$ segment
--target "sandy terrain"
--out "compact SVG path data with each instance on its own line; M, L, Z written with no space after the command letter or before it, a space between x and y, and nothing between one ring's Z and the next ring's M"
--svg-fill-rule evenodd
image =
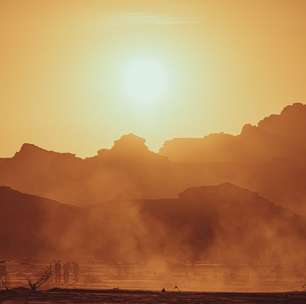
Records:
M62 284L58 285L54 283L53 276L43 287L43 289L51 289L56 287L65 288L92 289L108 289L119 288L122 290L160 290L164 288L169 291L175 291L174 286L178 286L180 291L195 291L199 292L203 291L216 292L220 291L231 292L243 292L248 291L255 292L259 291L264 292L284 292L289 290L300 291L304 290L306 281L304 268L301 268L302 275L295 275L286 268L268 267L261 266L253 269L253 271L246 266L227 267L223 265L215 264L176 264L167 268L156 269L158 268L140 264L113 264L109 265L98 261L86 261L80 262L80 275L78 283L72 282L66 285ZM7 262L9 288L29 287L27 282L28 278L34 281L40 277L42 271L49 265L50 261L26 260L16 260Z
M95 290L65 289L55 289L46 291L31 293L27 290L19 289L21 290L4 291L0 292L0 300L2 304L34 303L32 304L46 303L50 304L57 303L101 303L105 304L112 303L126 303L141 304L182 303L199 304L212 303L216 304L225 303L241 303L267 303L275 304L279 303L302 304L306 303L306 293L230 293L206 293L184 292L161 292L139 291L113 290Z
M191 265L176 265L170 276L167 271L157 271L144 265L109 265L94 262L80 263L80 280L66 285L62 284L57 289L53 276L43 287L43 291L30 293L27 279L34 281L38 279L42 270L49 265L46 261L10 261L7 263L9 278L8 291L0 290L0 304L14 304L71 303L131 303L136 304L141 303L145 304L174 303L194 304L201 303L232 303L270 303L274 304L281 303L306 303L306 292L303 292L305 278L295 277L290 277L290 273L283 269L281 277L272 267L259 267L256 271L256 275L247 268L242 266L231 269L222 265L203 264ZM166 292L160 292L161 288L166 288ZM299 291L301 292L285 292L289 290ZM180 288L175 290L175 285ZM255 292L259 290L263 292Z

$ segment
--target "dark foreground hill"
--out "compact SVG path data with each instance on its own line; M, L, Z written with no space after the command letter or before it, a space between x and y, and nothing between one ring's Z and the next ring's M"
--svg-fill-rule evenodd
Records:
M9 257L16 257L23 258L25 257L50 256L69 249L69 243L67 240L71 234L72 225L76 219L80 217L79 212L77 208L44 198L26 194L19 192L7 187L0 187L0 255L2 258Z
M306 248L306 222L303 218L261 197L257 194L230 184L222 184L218 186L211 186L188 189L180 194L178 198L168 199L134 200L110 201L84 208L70 206L46 199L21 193L5 187L0 188L0 255L4 257L70 257L93 257L102 259L106 262L138 262L147 263L168 264L185 261L193 263L202 261L227 264L241 264L255 265L259 264L292 265L294 271L300 271L298 266L304 263L304 248Z
M170 253L180 259L212 261L228 264L237 264L241 263L252 264L291 264L296 265L303 262L303 252L306 245L306 223L304 219L254 193L231 184L223 184L216 186L199 187L188 189L180 194L178 199L145 201L141 204L140 211L148 226L149 235L157 235L157 242L156 254L161 251L166 256ZM154 248L153 243L150 248ZM159 236L158 231L162 232Z

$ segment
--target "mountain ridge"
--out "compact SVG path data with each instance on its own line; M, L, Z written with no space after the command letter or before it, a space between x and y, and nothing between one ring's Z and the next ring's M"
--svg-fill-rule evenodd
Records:
M0 185L6 185L21 191L81 206L111 200L152 198L175 197L184 190L191 187L229 182L257 192L272 201L277 201L285 207L302 214L306 214L306 189L303 182L306 178L306 143L304 139L306 132L306 104L294 104L287 107L279 114L270 116L260 121L257 126L245 124L238 136L221 133L209 135L203 138L188 139L182 143L168 145L168 153L155 153L149 150L144 139L133 134L127 134L116 140L110 149L102 149L93 157L82 159L71 153L59 153L43 149L30 144L24 144L14 157L7 159L0 159ZM293 132L295 136L287 136Z

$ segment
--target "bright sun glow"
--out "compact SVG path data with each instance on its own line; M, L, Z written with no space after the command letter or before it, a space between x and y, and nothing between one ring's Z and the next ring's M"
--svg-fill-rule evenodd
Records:
M168 84L168 76L163 66L159 62L152 60L136 60L128 64L124 72L124 93L133 101L140 103L148 103L155 102L161 99L165 95Z

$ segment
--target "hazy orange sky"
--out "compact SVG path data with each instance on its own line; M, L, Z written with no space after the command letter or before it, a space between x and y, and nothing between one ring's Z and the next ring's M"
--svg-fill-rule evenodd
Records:
M122 134L133 132L145 138L151 148L158 149L164 140L174 137L196 137L219 131L238 133L243 123L248 122L255 123L265 115L280 111L285 104L305 100L306 94L305 76L306 70L306 1L300 0L257 1L179 0L130 1L52 0L36 1L0 0L0 104L1 138L0 156L10 156L25 142L30 142L48 149L73 152L82 156L93 155L100 147L107 147ZM123 80L124 72L129 63L139 59L153 60L162 66L167 75L167 91L149 104L136 102L125 94Z

